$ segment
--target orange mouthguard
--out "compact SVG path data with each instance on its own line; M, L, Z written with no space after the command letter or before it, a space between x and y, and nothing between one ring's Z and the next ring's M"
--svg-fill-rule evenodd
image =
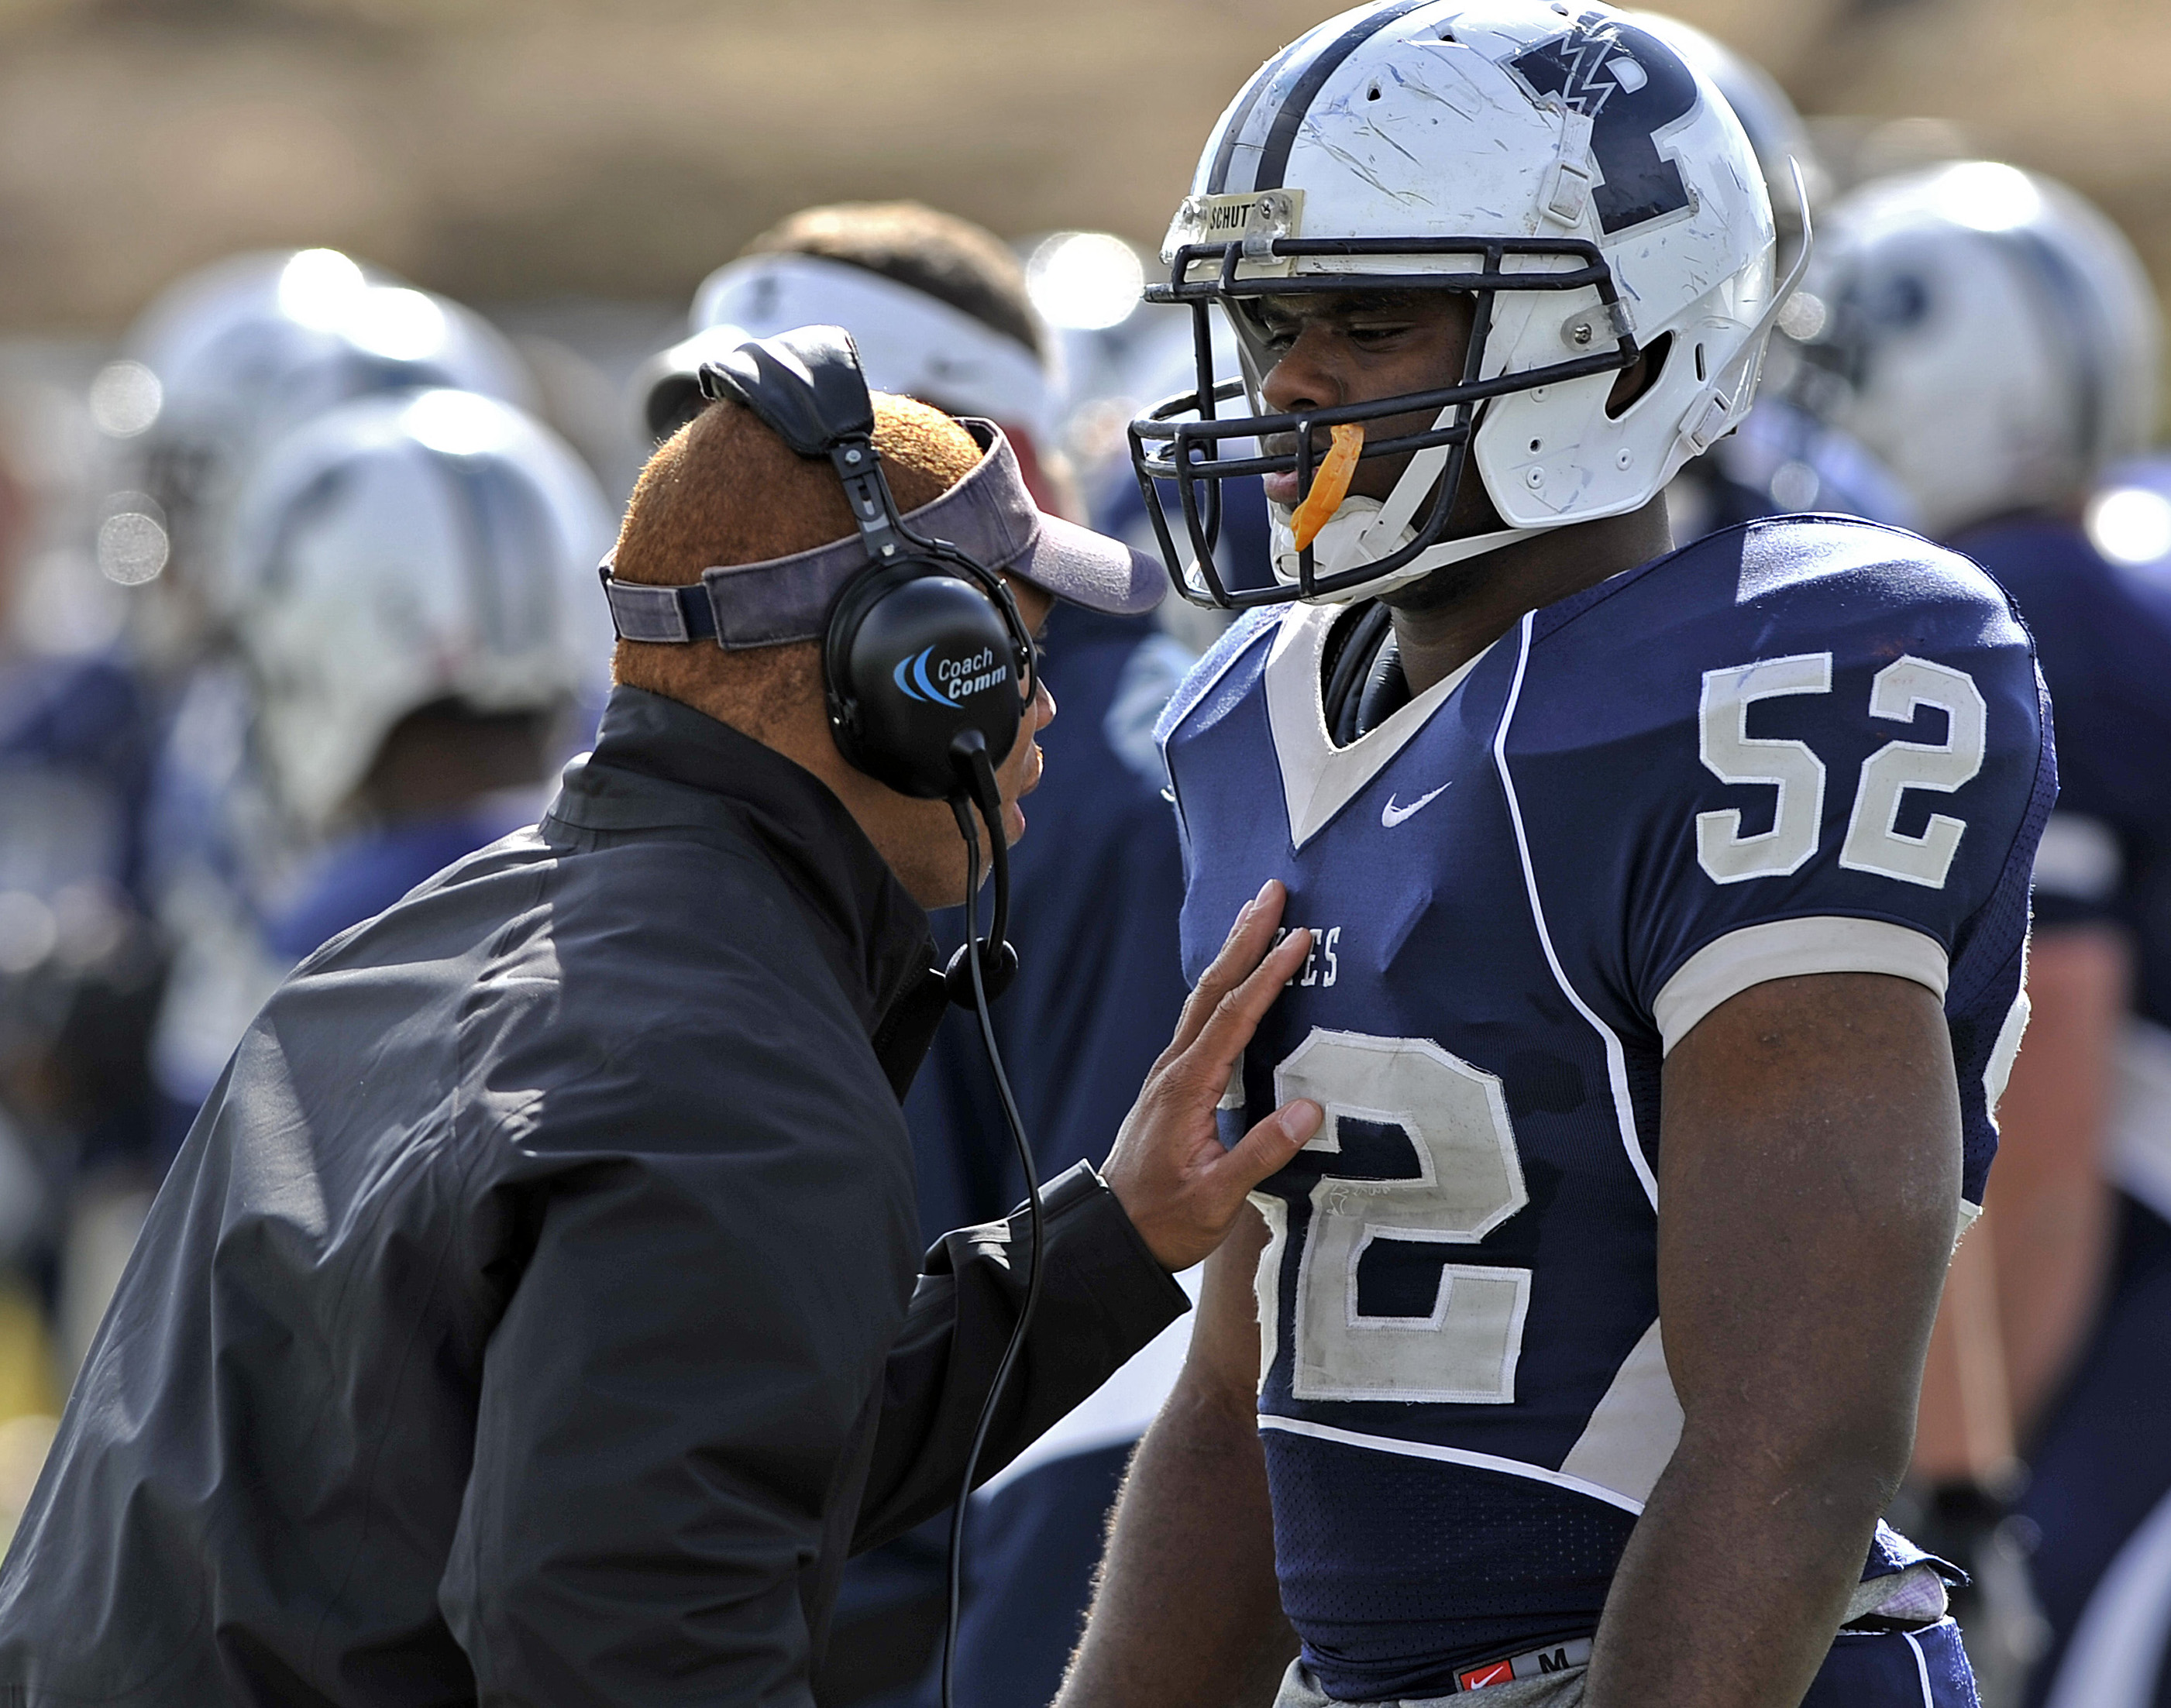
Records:
M1310 490L1294 512L1292 519L1295 546L1300 551L1309 547L1346 496L1354 478L1365 434L1362 424L1336 425L1330 429L1332 445L1317 468Z

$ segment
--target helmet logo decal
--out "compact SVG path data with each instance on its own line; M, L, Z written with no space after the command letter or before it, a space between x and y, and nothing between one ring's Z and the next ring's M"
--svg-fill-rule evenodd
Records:
M931 646L899 662L893 670L893 681L909 699L949 707L1009 679L1010 667L991 647L963 660L944 659L935 663L931 678L929 661L933 650Z
M1648 33L1595 13L1585 13L1569 31L1505 62L1505 67L1541 105L1558 105L1591 120L1591 151L1603 179L1592 193L1602 232L1609 235L1689 209L1692 201L1677 161L1660 154L1658 134L1695 114L1700 98L1694 76L1672 51Z

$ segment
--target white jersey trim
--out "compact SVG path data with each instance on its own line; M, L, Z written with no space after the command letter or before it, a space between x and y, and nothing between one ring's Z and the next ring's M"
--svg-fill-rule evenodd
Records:
M1264 1414L1258 1420L1260 1428L1283 1431L1359 1448L1455 1464L1524 1478L1579 1493L1639 1516L1644 1502L1578 1476L1494 1455L1431 1443L1375 1436L1300 1419Z
M1946 950L1935 939L1914 928L1877 919L1838 916L1813 916L1768 922L1739 928L1702 946L1679 966L1653 1001L1652 1010L1667 1055L1700 1020L1730 998L1757 984L1789 977L1832 972L1868 972L1903 977L1927 988L1942 1001L1948 988L1949 965Z
M1291 846L1299 850L1385 768L1483 659L1489 647L1396 709L1377 727L1343 748L1335 746L1327 728L1323 704L1322 667L1326 641L1334 621L1347 608L1296 606L1279 623L1263 672L1268 724L1282 781Z
M1618 1369L1581 1435L1562 1463L1562 1471L1640 1502L1645 1502L1677 1448L1685 1420L1664 1358L1659 1320L1654 1320Z
M1925 1653L1913 1632L1902 1632L1903 1636L1912 1652L1916 1663L1924 1708L1936 1708Z
M1632 1101L1627 1087L1625 1052L1619 1038L1582 999L1566 976L1554 949L1540 896L1519 800L1505 755L1505 743L1518 706L1531 645L1535 613L1526 613L1519 627L1519 649L1514 673L1493 742L1495 763L1513 827L1533 921L1546 959L1557 984L1574 1008L1600 1036L1605 1051L1610 1085L1625 1154L1654 1209L1657 1208L1658 1187L1636 1129Z

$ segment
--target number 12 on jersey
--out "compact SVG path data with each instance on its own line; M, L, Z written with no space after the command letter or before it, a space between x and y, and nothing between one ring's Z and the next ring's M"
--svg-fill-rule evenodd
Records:
M1312 1189L1295 1286L1292 1392L1298 1400L1511 1404L1531 1282L1530 1270L1449 1261L1452 1247L1476 1245L1529 1202L1500 1080L1424 1039L1386 1038L1316 1028L1274 1071L1276 1102L1308 1096L1326 1110L1325 1123L1295 1165L1326 1167ZM1271 1229L1257 1277L1263 1372L1278 1347L1281 1270L1289 1233L1286 1203L1263 1193L1254 1197ZM1364 1310L1359 1294L1368 1256L1418 1258L1419 1310L1399 1314ZM1431 1250L1380 1253L1382 1241Z

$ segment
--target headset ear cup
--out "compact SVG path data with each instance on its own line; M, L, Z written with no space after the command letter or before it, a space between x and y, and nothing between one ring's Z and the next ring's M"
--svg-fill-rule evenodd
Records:
M979 587L929 560L882 566L857 579L841 593L824 636L824 669L833 731L846 761L902 794L928 799L947 798L957 788L950 753L951 740L968 727L979 731L998 764L1015 744L1023 714L1011 625Z

